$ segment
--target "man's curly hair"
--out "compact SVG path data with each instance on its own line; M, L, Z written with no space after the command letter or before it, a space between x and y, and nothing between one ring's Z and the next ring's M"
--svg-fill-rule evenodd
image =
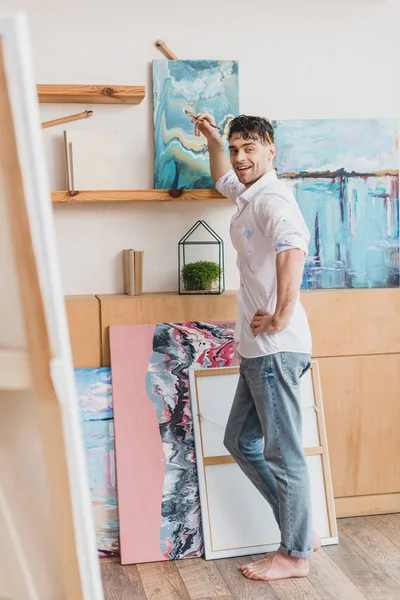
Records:
M252 139L258 141L265 145L274 143L274 130L270 121L262 117L249 116L245 115L241 115L231 120L229 127L228 139L230 139L234 133L246 140Z

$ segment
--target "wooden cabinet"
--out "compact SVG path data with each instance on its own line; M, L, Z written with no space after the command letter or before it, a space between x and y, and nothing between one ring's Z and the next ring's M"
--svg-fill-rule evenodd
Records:
M302 292L302 301L307 312L313 336L313 356L319 361L337 516L348 516L400 511L400 350L400 289L383 289L378 290L327 290ZM174 292L147 294L131 297L121 294L66 299L70 325L70 332L76 367L110 365L108 327L113 324L154 323L166 321L235 321L237 310L234 290L218 296L181 296ZM94 321L98 327L95 333Z

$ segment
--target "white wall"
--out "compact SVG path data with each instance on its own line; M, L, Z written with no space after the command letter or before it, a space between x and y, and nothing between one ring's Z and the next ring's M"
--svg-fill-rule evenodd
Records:
M398 64L400 41L398 30L400 10L397 0L207 0L189 3L182 0L113 0L0 0L0 11L24 10L28 13L38 83L117 84L146 85L146 99L138 106L93 105L94 115L90 120L69 124L75 128L119 129L123 169L121 188L140 189L153 187L153 139L150 67L152 60L163 57L153 44L157 38L163 39L180 58L239 59L240 112L278 118L398 117L400 82ZM205 219L226 242L226 285L230 290L238 286L234 252L229 240L229 221L234 208L222 204L133 203L83 206L55 206L56 229L65 294L82 294L122 292L121 249L129 247L145 250L144 291L175 290L177 285L177 242L197 219ZM62 132L64 126L43 130L52 190L65 189ZM42 120L46 120L84 110L86 105L41 105Z

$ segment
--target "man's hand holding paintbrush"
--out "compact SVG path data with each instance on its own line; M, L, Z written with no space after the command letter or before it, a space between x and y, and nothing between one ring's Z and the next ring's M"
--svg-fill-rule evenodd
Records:
M223 141L221 135L221 131L216 124L214 117L208 113L202 113L194 115L184 111L192 117L192 122L195 125L194 132L196 136L200 136L200 132L206 137L209 149L211 174L214 181L218 181L220 178L231 170L231 165L224 147Z
M212 134L219 138L220 134L219 135L220 130L215 121L214 117L208 113L201 113L197 115L186 110L184 111L188 116L192 117L192 121L195 125L195 135L200 137L200 132L204 134L208 141L208 133Z

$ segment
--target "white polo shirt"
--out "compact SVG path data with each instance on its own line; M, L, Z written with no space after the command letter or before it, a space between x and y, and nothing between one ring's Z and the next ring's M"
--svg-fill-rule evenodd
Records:
M233 245L237 252L237 264L240 275L240 287L237 298L239 308L235 336L239 343L238 350L242 357L252 358L284 351L307 353L311 354L311 337L307 317L298 297L295 306L293 315L286 329L275 333L264 333L254 336L250 324L258 308L274 313L277 299L276 257L278 253L293 248L299 248L307 254L310 235L297 203L289 187L278 179L275 171L270 171L247 189L239 181L232 169L215 184L219 192L236 203L238 209L231 221L230 232Z

